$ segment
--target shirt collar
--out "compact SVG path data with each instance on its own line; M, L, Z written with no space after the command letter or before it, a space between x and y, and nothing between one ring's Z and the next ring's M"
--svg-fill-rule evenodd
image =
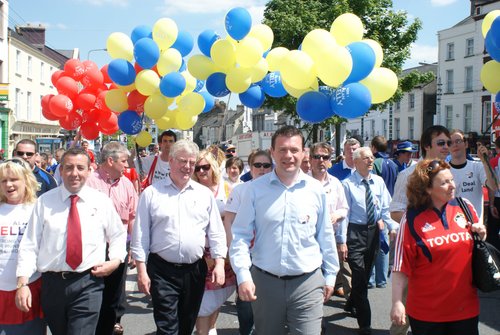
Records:
M165 187L171 187L181 192L184 190L189 189L193 189L193 183L195 183L196 182L191 179L189 180L186 186L183 190L180 190L172 180L170 177L170 175L169 173L165 179L164 178L164 183Z
M286 187L289 188L294 187L294 186L304 182L307 176L299 167L299 173L293 184ZM270 178L270 182L273 183L278 183L284 185L279 178L276 173L276 172L275 168L270 174L269 172Z
M107 183L113 185L117 184L120 180L122 178L120 178L113 180L110 178L108 173L103 169L99 167L95 170L95 173L97 173L99 177Z
M84 185L81 190L77 193L78 197L84 201L86 201L90 200L93 196L92 192L90 187ZM58 188L60 189L61 195L61 199L63 202L69 198L74 193L69 192L64 185L59 186Z
M354 166L353 168L352 168L348 166L345 160L343 160L342 163L343 169L347 169L351 170L351 172L355 170Z
M357 184L361 184L364 178L360 175L358 171L355 171L353 174L353 178L354 178ZM373 184L374 182L371 176L372 174L370 173L366 179L367 180L369 184Z

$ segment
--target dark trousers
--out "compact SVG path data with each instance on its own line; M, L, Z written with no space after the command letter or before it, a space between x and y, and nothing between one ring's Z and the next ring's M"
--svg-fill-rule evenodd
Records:
M72 273L62 276L61 273L47 272L42 274L41 303L45 318L52 335L94 335L99 316L99 312L102 300L102 293L104 286L103 279L91 275L89 270L82 274Z
M156 254L150 254L147 263L147 271L151 281L151 293L153 308L153 314L157 329L157 335L190 335L193 331L203 296L207 271L207 265L205 261L201 259L192 264L184 265L179 265L168 262L164 260Z
M500 226L500 219L498 218L493 217L493 215L489 214L487 224L487 239L486 237L487 242L488 242L493 245L498 249L500 249L500 240L499 236ZM493 202L490 201L490 206L495 206L500 213L500 199L499 197L495 197Z
M377 253L380 247L379 230L377 225L368 226L349 223L347 235L348 259L348 263L351 269L352 275L352 287L351 294L349 298L352 305L357 311L357 320L360 328L371 327L371 311L368 296L368 289L367 287Z
M127 266L128 254L123 263L119 265L117 269L108 276L104 278L104 282L103 299L100 311L99 319L96 331L96 335L112 335L114 326L118 319L124 314L125 310L124 304L126 295L125 288L127 273Z
M420 321L413 318L409 316L412 333L414 335L478 335L478 317L463 320L448 322L430 322Z
M239 326L239 335L248 335L252 334L254 324L253 317L253 312L251 302L246 301L242 301L237 294L236 304L236 308Z

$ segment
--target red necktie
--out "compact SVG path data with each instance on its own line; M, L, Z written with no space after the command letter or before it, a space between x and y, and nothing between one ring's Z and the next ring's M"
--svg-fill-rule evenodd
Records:
M81 227L79 215L77 207L77 203L80 198L76 195L70 195L71 205L70 207L67 225L67 238L66 259L66 263L74 270L81 264L82 260L82 240Z

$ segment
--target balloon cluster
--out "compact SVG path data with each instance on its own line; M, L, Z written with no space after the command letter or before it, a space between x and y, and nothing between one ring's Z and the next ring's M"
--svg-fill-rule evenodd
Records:
M500 10L493 10L487 14L483 20L482 27L482 33L485 40L485 47L492 59L483 65L480 75L481 82L487 90L494 94L500 93L500 78L498 75L500 72Z
M61 127L68 130L73 130L80 127L82 136L88 139L94 139L98 137L100 131L105 134L113 134L118 130L118 126L116 117L107 107L104 101L108 90L106 83L110 83L105 68L99 69L97 65L91 61L85 61L81 62L77 59L69 59L64 65L64 70L58 70L52 74L51 81L56 88L58 93L57 95L49 94L42 97L41 103L43 116L49 120L58 121Z

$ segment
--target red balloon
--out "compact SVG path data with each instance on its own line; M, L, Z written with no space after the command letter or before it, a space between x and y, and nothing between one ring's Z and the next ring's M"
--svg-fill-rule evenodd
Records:
M145 70L136 62L134 63L134 67L136 74L137 74L143 70Z
M42 110L43 108L47 109L51 108L49 107L50 99L55 95L51 94L47 94L42 97L41 102Z
M59 94L63 94L73 99L77 96L78 92L78 85L77 83L73 78L64 76L65 77L60 77L56 83L56 87Z
M53 115L58 117L60 118L64 117L73 110L73 104L72 100L68 97L62 94L58 94L60 95L56 95L50 99L49 106L50 111Z
M80 130L83 137L88 140L92 140L96 139L99 135L99 130L97 124L93 122L86 122L81 124Z
M103 75L99 69L93 70L95 69L93 69L84 74L82 78L81 79L81 83L82 83L84 87L91 88L96 88L100 87L103 83L104 79Z
M96 99L96 97L94 94L85 92L81 92L76 98L75 103L76 107L85 110L89 110L94 107Z
M99 109L92 108L94 109L88 110L84 110L82 113L82 122L92 122L97 123L99 119L99 116L101 112Z
M90 71L99 71L99 69L96 63L90 60L86 60L82 62L82 64L85 70L85 74L86 73Z
M51 77L51 81L54 86L56 86L56 84L59 78L68 75L62 70L58 70L54 72Z
M112 135L116 133L119 129L119 126L117 125L114 127L108 128L104 128L101 126L99 126L100 131L104 134L107 135Z
M111 84L112 82L108 74L108 68L109 64L105 64L100 70L103 75L105 85L106 84Z
M46 119L51 121L55 121L59 120L59 117L55 115L50 111L49 107L42 107L42 114Z
M105 111L107 111L111 112L109 108L107 106L105 102L105 99L107 91L102 91L97 95L95 104L95 108Z
M111 112L101 111L98 122L101 127L106 128L108 129L113 127L118 124L118 118L116 114Z
M131 92L130 92L127 98L128 102L129 110L133 110L140 114L144 112L144 104L146 100L148 97L141 94L136 90L135 90Z
M63 118L62 117L59 121L61 127L67 130L73 130L78 128L82 123L82 116L76 112L72 111Z
M76 80L80 80L80 79L85 73L85 68L81 62L77 59L70 59L65 63L64 67L64 71L71 77Z

